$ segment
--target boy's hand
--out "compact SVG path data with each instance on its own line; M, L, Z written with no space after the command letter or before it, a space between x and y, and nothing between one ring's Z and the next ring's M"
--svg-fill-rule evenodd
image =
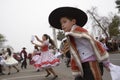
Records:
M105 69L109 72L110 72L110 68L109 67L105 67Z

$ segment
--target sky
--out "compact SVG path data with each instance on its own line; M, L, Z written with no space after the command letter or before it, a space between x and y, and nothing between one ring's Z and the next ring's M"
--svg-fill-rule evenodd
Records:
M5 43L5 45L9 45L13 47L15 52L17 52L21 51L22 47L26 47L28 52L32 52L33 50L33 46L30 42L32 34L33 35L37 35L41 40L42 35L45 34L49 34L53 39L52 29L49 24L48 21L48 17L51 11L55 9L56 8L64 6L68 6L80 8L82 10L86 11L91 9L91 7L97 7L97 12L98 10L99 15L103 16L107 16L110 12L115 13L117 13L118 12L116 8L115 0L0 0L0 34L3 34L7 40ZM89 19L86 25L88 24L90 20Z

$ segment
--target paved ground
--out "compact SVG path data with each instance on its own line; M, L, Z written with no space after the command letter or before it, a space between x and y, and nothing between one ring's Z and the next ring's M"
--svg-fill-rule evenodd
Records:
M12 67L11 75L7 75L7 67L5 71L4 71L6 74L6 75L0 75L0 80L51 80L53 76L54 75L52 75L47 78L43 77L46 75L46 72L43 70L39 72L36 72L34 68L32 67L34 66L28 66L28 68L26 69L22 69L24 70L20 69L20 63L18 66L20 70L20 72L18 73L15 72L17 71L13 68ZM73 76L72 76L70 68L67 68L65 65L63 60L62 59L62 63L58 66L54 68L54 69L58 75L58 78L55 80L74 80ZM114 54L110 55L110 60L113 64L120 65L120 54ZM109 72L108 72L104 69L105 70L103 78L103 80L112 80Z

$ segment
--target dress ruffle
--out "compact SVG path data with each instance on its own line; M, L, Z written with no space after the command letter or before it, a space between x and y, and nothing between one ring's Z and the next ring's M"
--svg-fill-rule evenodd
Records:
M18 64L18 61L16 60L11 56L9 57L7 57L6 61L5 59L5 64L6 66L10 66Z
M39 67L40 68L46 68L56 66L60 64L60 59L55 57L54 54L53 54L48 51L44 52L42 52L40 56L34 56L32 60L36 61L35 62L34 66L37 68ZM36 57L36 58L35 59L35 57Z

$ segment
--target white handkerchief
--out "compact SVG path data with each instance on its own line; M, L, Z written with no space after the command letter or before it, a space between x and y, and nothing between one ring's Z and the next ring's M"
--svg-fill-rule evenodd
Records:
M112 64L111 62L109 68L110 68L110 72L112 79L113 80L120 80L120 66Z
M57 52L55 55L55 57L59 58L62 54L63 53Z

